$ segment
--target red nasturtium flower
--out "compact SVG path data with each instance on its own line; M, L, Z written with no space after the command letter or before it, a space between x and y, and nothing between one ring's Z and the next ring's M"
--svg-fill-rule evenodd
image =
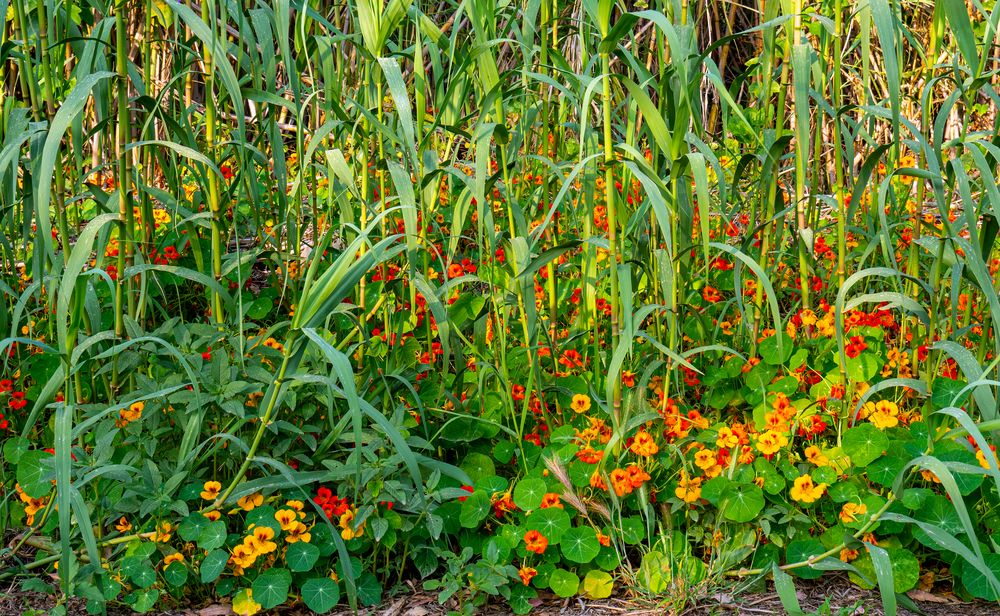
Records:
M703 288L702 295L705 302L710 303L716 303L721 301L722 297L720 292L714 286L707 285Z
M544 553L548 545L548 539L537 530L529 530L524 536L527 551L533 552L540 555Z

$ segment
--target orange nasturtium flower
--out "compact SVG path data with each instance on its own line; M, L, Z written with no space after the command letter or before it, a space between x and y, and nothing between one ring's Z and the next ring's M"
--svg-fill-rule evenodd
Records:
M810 475L806 474L795 479L793 487L791 488L790 495L793 500L805 503L811 503L819 499L825 491L827 484L823 483L815 485Z
M533 552L540 555L544 553L548 545L548 539L537 530L529 530L524 536L527 551Z
M883 400L876 403L867 402L865 406L868 411L868 420L880 430L896 426L899 422L898 416L899 412L898 406L893 402L887 400Z
M201 498L208 501L213 501L218 497L222 487L220 482L216 481L206 481L203 486L203 490L200 494Z
M864 516L867 512L867 506L862 503L860 504L848 502L843 507L839 516L844 524L858 521L858 516Z
M522 581L525 586L529 585L533 577L537 576L537 569L530 567L524 566L519 569L518 573Z
M652 436L645 429L640 429L635 436L629 449L635 454L642 457L647 457L655 455L659 450Z
M678 486L675 490L675 496L687 503L692 503L700 499L702 478L688 478L686 474L682 473L678 482Z
M591 400L589 396L582 394L575 394L572 399L571 408L577 413L583 413L587 411L591 408Z
M560 495L556 493L546 493L543 497L542 502L540 506L541 509L550 508L558 508L563 509L564 507L561 502Z

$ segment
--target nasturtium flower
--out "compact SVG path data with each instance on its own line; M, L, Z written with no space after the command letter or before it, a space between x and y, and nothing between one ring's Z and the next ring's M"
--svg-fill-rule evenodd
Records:
M537 574L537 569L531 567L523 566L518 570L518 574L522 582L525 586L529 585L531 581Z
M695 453L695 465L702 470L707 470L716 465L716 454L712 451L707 449L703 449Z
M239 498L236 504L243 510L248 512L259 506L263 503L263 496L259 493L255 493Z
M577 413L583 413L587 411L591 408L591 401L590 397L584 394L575 394L572 399L571 404L571 408Z
M775 455L780 449L788 444L788 439L783 433L772 430L768 430L759 436L757 440L757 447L760 452L766 456Z
M287 543L294 543L298 542L309 543L311 540L311 534L308 527L302 521L296 521L285 531L287 532L285 539Z
M647 457L655 455L659 450L652 436L645 429L640 429L635 436L629 449L635 454L642 457Z
M283 531L289 531L294 524L298 523L298 514L295 510L289 509L283 509L277 511L274 515L275 520L279 523Z
M548 539L537 530L528 530L524 536L524 540L526 545L526 549L529 551L540 555L544 553L548 546Z
M739 437L732 429L727 426L724 426L719 430L716 441L716 446L720 448L731 449L739 444Z
M164 557L163 564L164 568L168 567L171 563L176 562L184 563L184 555L179 552L174 552L176 553L169 554Z
M274 530L267 526L255 526L251 535L244 538L244 544L258 555L271 553L277 549L277 544L271 540L275 537Z
M129 532L132 528L131 524L123 515L115 525L116 530L120 532L125 533Z
M790 495L792 499L804 503L812 503L819 499L825 491L827 484L823 483L815 485L810 475L806 474L795 479Z
M977 460L982 468L986 469L990 469L990 464L988 459L982 450L976 450L976 456ZM990 449L994 464L997 464L998 460L995 450L995 447L991 445Z
M689 478L683 472L678 482L678 486L675 490L675 496L683 501L687 503L692 503L700 499L702 478Z
M870 402L865 405L868 409L868 420L880 430L897 426L899 422L899 411L898 407L893 401L883 400L873 404Z
M365 522L355 528L353 523L356 515L356 508L349 508L339 517L339 525L341 529L341 536L346 541L363 535L365 528Z
M548 508L556 508L563 509L564 507L561 501L559 494L550 492L545 494L539 507L543 509Z
M806 448L804 453L807 460L811 463L819 467L827 466L830 462L827 456L823 455L819 447L813 445Z
M206 481L203 486L203 490L200 494L201 498L208 501L213 501L218 497L222 487L220 482L216 481Z
M173 527L169 522L163 521L157 525L155 534L153 540L160 543L165 543L169 541L172 535Z
M853 503L849 502L844 504L839 516L844 524L858 521L859 516L864 516L867 512L867 506L863 503Z

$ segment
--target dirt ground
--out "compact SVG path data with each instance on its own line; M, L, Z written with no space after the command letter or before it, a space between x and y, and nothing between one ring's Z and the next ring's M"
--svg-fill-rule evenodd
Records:
M613 598L595 601L578 597L565 600L550 596L541 596L532 614L538 616L774 616L785 613L777 594L769 592L750 593L734 597L723 592L700 600L695 604L682 606L658 603L641 599ZM880 616L884 614L878 592L863 590L849 583L846 579L831 576L823 581L808 583L797 581L796 587L800 604L805 613L820 616ZM936 594L913 591L910 596L926 616L1000 616L1000 606L983 602L964 603L948 593ZM359 610L361 616L446 616L454 606L440 606L434 596L419 592L393 598L378 606ZM53 597L40 593L24 593L15 587L0 589L0 616L46 616L54 604ZM198 608L172 610L157 613L153 616L227 616L233 613L226 604L217 604ZM476 614L487 616L503 616L511 613L505 604L497 603L476 610ZM305 616L311 612L300 608L287 608L270 612L282 616ZM82 603L74 601L69 606L69 616L83 616L87 613ZM353 613L346 608L330 612L335 616L347 616ZM108 610L111 616L131 614L127 609ZM913 612L900 607L899 615L912 616Z

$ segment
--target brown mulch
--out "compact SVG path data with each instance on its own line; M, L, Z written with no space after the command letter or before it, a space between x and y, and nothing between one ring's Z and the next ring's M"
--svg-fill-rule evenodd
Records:
M721 591L692 605L664 604L642 599L617 598L590 600L579 597L564 600L551 596L542 596L531 615L538 616L758 616L776 616L786 612L776 594L769 588L767 592L749 593L735 597ZM795 582L800 604L805 613L835 616L880 616L884 614L878 590L862 590L845 579L831 576L826 580L814 582ZM983 602L966 603L947 593L939 594L911 591L910 596L926 616L1000 616L1000 605ZM444 616L456 606L440 606L433 595L419 592L387 600L383 605L358 611L361 616ZM46 616L55 604L54 596L36 592L22 592L15 586L0 589L0 616ZM179 608L157 613L153 616L228 616L233 613L225 603L199 608ZM483 616L504 616L510 614L509 608L500 602L476 609L475 614ZM83 616L87 614L84 603L74 599L68 606L69 616ZM310 612L301 608L288 608L270 613L286 616L304 616ZM108 611L109 616L124 616L132 613L126 609L116 608ZM331 616L348 616L353 613L345 607L331 612ZM900 616L913 616L913 612L899 607Z

